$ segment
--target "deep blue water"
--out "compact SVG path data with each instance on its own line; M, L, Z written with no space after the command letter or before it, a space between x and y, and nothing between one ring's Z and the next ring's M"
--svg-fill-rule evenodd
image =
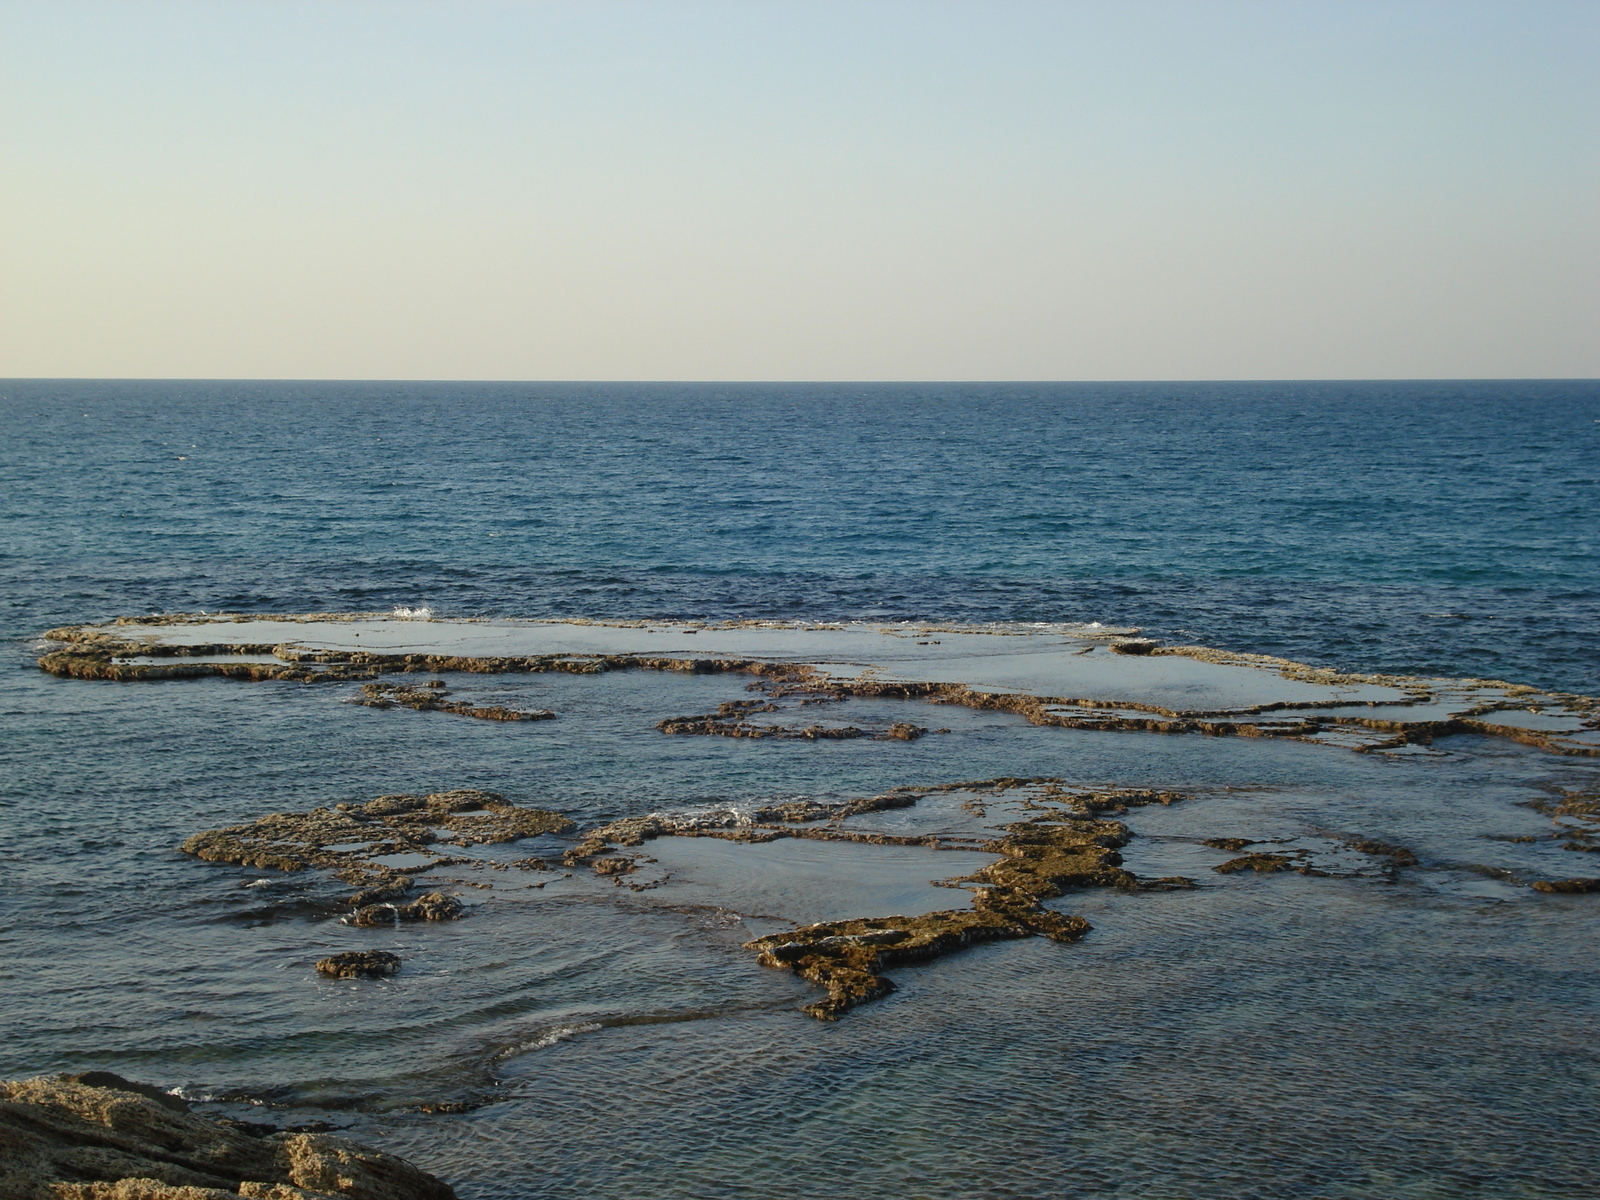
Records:
M1499 677L1588 693L1600 687L1600 383L1518 382L769 385L9 381L0 385L3 633L24 638L54 624L152 610L367 610L425 603L444 615L882 617L1135 623L1157 635L1356 668Z

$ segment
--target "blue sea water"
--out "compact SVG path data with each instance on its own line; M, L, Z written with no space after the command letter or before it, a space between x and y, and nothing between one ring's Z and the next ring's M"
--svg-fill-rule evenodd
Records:
M51 626L156 611L374 611L426 605L440 615L1070 621L1142 625L1151 635L1356 669L1491 677L1590 694L1600 692L1600 384L1592 382L898 385L0 382L0 597L9 652L0 668L0 1077L106 1067L276 1122L326 1117L451 1179L463 1197L1122 1197L1555 1198L1600 1193L1600 994L1592 895L1534 897L1507 873L1588 874L1529 803L1600 785L1596 762L1468 736L1403 761L1292 742L1039 729L1005 713L940 710L952 734L912 744L663 738L654 722L746 695L738 678L617 673L450 681L507 703L555 708L560 719L519 726L353 706L348 687L206 680L148 685L59 680L34 668L37 636ZM1199 891L1064 898L1096 931L1074 947L1029 939L893 972L901 992L829 1026L798 1015L809 985L751 963L745 927L724 908L559 889L481 897L469 921L360 931L334 921L316 881L194 861L175 848L192 831L388 792L478 786L569 813L584 826L641 811L804 795L837 800L900 785L1031 774L1186 790L1194 799L1134 815L1130 863L1141 873L1206 875ZM1319 837L1335 830L1392 839L1421 857L1398 881L1209 875L1204 836ZM394 948L407 967L379 984L322 981L309 965L331 949ZM855 716L899 719L911 701L852 702Z
M820 385L77 382L1 382L4 633L24 638L56 623L155 610L362 610L423 603L444 614L1058 620L1140 624L1160 636L1364 669L1500 677L1583 692L1600 691L1600 383L1574 382Z

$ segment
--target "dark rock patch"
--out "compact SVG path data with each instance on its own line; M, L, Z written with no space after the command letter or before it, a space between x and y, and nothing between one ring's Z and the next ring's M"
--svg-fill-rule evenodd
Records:
M520 710L499 706L475 706L466 702L447 699L449 692L442 681L434 680L421 687L400 684L369 683L360 690L364 698L358 702L369 707L384 709L400 706L420 711L438 711L480 719L515 722L552 719L557 715L551 710Z
M1530 885L1533 890L1548 894L1589 893L1600 892L1600 878L1571 878L1562 880L1545 880L1533 881Z
M365 927L381 926L422 921L442 921L459 919L468 914L460 900L443 892L431 892L406 905L380 904L367 906L356 910L345 919L349 924Z
M379 978L395 975L401 964L401 959L393 953L376 950L342 952L317 961L315 967L320 973L336 978Z

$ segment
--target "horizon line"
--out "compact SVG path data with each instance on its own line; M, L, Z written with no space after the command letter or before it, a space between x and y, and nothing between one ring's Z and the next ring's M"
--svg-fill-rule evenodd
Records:
M946 378L854 379L693 379L665 378L649 379L450 377L178 376L132 375L128 376L0 376L0 385L20 383L110 383L133 382L189 383L299 383L303 384L362 383L554 385L810 386L1001 385L1053 385L1160 383L1187 384L1211 383L1397 383L1424 382L1449 383L1600 383L1600 376L1391 376L1175 377L1047 379Z

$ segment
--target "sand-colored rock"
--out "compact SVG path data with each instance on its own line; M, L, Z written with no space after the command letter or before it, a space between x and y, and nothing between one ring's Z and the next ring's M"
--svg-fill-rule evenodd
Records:
M0 1084L0 1200L301 1200L455 1200L450 1186L401 1159L343 1138L321 1133L272 1133L259 1137L192 1112L174 1098L102 1072L80 1077L44 1077Z

